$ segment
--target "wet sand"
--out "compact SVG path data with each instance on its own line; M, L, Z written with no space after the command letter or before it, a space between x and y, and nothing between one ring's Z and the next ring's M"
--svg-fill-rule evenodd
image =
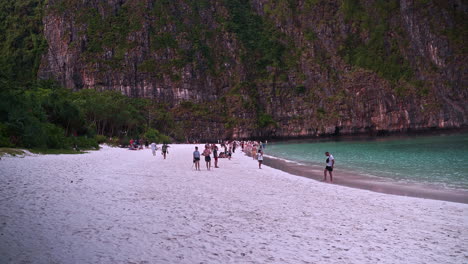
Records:
M411 183L406 183L394 181L376 177L372 177L350 172L342 171L338 168L335 168L333 175L333 183L349 187L363 189L388 194L431 199L468 204L468 190L445 189L439 188L435 186ZM315 166L309 166L274 158L265 157L263 164L267 166L287 172L291 174L312 179L319 181L323 181L323 169L316 168Z

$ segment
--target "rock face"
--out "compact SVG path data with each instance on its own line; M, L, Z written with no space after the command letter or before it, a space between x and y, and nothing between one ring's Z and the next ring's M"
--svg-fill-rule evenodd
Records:
M466 33L468 19L466 2L459 0L394 0L232 0L218 1L196 0L107 0L69 0L65 1L49 0L44 21L44 33L50 46L43 58L38 77L55 79L70 89L118 90L129 96L150 98L169 105L189 139L202 138L269 136L285 137L314 136L328 134L372 133L439 128L456 128L468 125L468 95Z

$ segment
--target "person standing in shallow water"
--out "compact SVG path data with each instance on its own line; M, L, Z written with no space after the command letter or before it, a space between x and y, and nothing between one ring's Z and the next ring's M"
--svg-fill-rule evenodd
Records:
M324 179L322 180L326 181L327 179L327 170L330 176L330 182L333 182L332 172L334 167L335 161L334 157L329 152L325 152L325 154L327 157L326 162L326 166L324 170Z
M195 165L195 169L199 171L200 171L200 152L198 151L198 147L195 147L195 151L193 153L193 161Z

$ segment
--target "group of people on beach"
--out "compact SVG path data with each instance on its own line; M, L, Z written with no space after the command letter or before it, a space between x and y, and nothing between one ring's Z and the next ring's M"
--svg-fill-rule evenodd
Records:
M220 143L220 148L218 148L217 144L205 144L205 148L201 154L197 147L195 147L195 151L193 153L193 162L195 166L195 170L200 170L200 159L203 155L206 163L207 170L211 170L211 155L213 155L214 163L214 168L219 168L218 163L218 158L228 158L230 161L234 152L235 153L236 149L239 145L239 141L228 141ZM219 152L221 148L221 150L225 150L223 151Z
M143 148L143 144L148 148L148 144L149 144L147 140L144 141L139 139L134 140L133 138L129 140L129 150L142 150Z
M259 168L261 169L261 167L263 160L263 154L266 147L267 141L264 142L260 141L261 142L253 141L248 141L246 142L242 142L242 148L245 153L250 153L253 159L257 159L259 164ZM333 170L335 162L334 156L329 153L330 152L325 152L325 156L327 157L326 162L326 166L324 170L324 176L323 181L327 181L327 172L330 178L330 182L333 182Z
M204 156L207 170L211 170L211 153L215 161L214 167L219 169L218 162L218 158L223 157L228 157L230 160L232 155L235 151L236 147L240 146L243 152L252 157L252 159L257 160L259 169L261 168L263 161L263 157L267 142L250 141L232 141L230 142L221 143L221 147L224 147L224 152L218 153L218 148L216 144L206 144L204 149L201 154L197 147L195 147L195 151L193 153L193 162L195 166L195 170L200 170L200 160L201 156ZM324 176L323 181L327 181L327 173L330 178L330 182L333 182L333 172L335 161L333 155L328 152L325 152L326 160L326 166L324 170Z
M252 159L253 159L258 161L259 169L261 169L261 166L263 162L263 157L267 142L265 141L266 142L259 141L261 142L255 141L248 141L244 143L243 147L242 147L244 152L251 155Z
M142 150L144 145L146 149L151 148L153 156L156 156L156 150L158 150L157 144L153 141L150 145L148 140L144 140L138 139L134 140L133 138L129 140L129 144L128 149L131 150ZM170 152L168 152L169 145L165 143L164 143L161 148L161 155L162 153L164 159L166 159L166 155Z
M265 143L253 141L228 141L220 143L222 152L219 152L220 148L218 148L217 144L205 144L205 149L201 153L196 145L193 155L193 162L196 170L200 170L200 162L201 156L204 156L205 161L207 170L211 170L211 155L213 155L214 163L214 168L219 168L218 163L218 158L227 158L230 160L232 156L235 152L238 147L241 147L242 151L247 154L252 156L254 160L258 160L258 165L260 170L263 162L263 151L266 146L266 141Z
M204 149L201 153L196 145L193 155L193 163L196 170L200 171L200 162L201 156L204 156L207 170L211 170L211 156L213 156L214 162L214 168L219 168L218 163L219 158L226 158L231 160L233 153L240 147L243 152L251 156L253 160L258 160L258 169L262 169L264 151L267 145L267 141L264 142L260 141L218 141L219 147L216 143L206 144ZM324 170L324 176L323 181L327 181L327 173L330 178L330 182L333 182L333 171L335 163L335 158L329 152L325 152L326 160L326 166ZM163 144L161 147L161 153L165 160L168 152L169 145ZM151 148L153 156L156 156L156 151L159 149L153 141L149 146ZM129 145L133 147L139 146L137 139L136 146L132 139Z
M166 155L169 154L168 148L171 147L165 143L161 146L161 154L162 154L164 159L166 159ZM154 142L153 141L150 145L150 147L152 151L153 156L156 156L156 151L160 148L158 148L156 143Z

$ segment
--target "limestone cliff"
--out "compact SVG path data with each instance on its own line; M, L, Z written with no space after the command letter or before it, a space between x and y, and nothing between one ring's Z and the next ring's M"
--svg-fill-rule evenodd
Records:
M421 129L462 127L468 124L467 48L467 4L460 0L250 0L226 0L222 1L194 0L65 0L49 0L44 21L44 33L49 45L48 51L43 57L39 73L39 78L53 78L71 89L117 90L129 96L151 98L168 106L189 138L272 136L286 137L307 136L340 133L378 133L382 131L403 131Z

